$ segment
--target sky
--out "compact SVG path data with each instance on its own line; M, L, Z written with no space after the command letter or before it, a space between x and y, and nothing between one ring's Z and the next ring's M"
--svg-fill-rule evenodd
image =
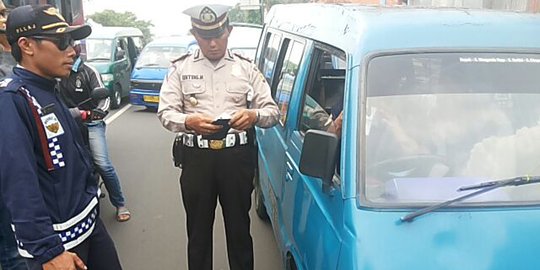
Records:
M138 19L151 21L154 25L152 32L155 38L164 36L185 34L190 28L190 22L189 17L181 12L192 6L207 3L216 3L234 6L239 0L216 0L212 2L192 0L83 0L83 4L84 12L86 16L102 11L106 9L111 9L117 12L122 12L129 11L134 13Z

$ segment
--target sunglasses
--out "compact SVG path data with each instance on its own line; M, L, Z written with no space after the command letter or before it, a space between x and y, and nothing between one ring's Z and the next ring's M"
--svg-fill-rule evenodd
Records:
M69 35L65 35L60 37L50 36L31 36L30 38L38 40L46 40L51 42L54 43L59 50L62 51L66 50L69 46L73 47L75 43L75 40Z

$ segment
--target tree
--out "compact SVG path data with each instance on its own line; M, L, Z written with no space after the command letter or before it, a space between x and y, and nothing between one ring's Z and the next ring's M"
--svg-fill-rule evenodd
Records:
M237 4L229 13L229 17L231 22L251 23L258 24L263 24L263 20L261 10L254 9L252 10L244 10L240 8L240 4ZM309 0L260 0L260 2L263 6L265 11L269 11L270 7L276 4L302 3L313 2Z
M269 10L273 5L280 4L300 3L305 3L312 2L314 1L306 0L262 0L264 3L266 10Z
M256 9L252 10L242 10L239 5L236 5L229 13L229 18L231 22L249 23L256 24L263 24L261 13L261 11Z
M152 40L152 34L150 30L151 27L154 26L151 21L139 20L134 13L130 12L119 13L112 10L103 10L105 11L95 13L87 17L104 26L110 26L133 27L137 28L142 31L146 43Z

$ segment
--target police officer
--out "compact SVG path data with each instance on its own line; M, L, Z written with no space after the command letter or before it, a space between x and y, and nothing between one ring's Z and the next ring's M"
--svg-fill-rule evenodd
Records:
M265 128L275 125L279 117L279 110L271 96L270 89L263 76L253 63L227 50L228 35L233 30L228 21L227 13L230 7L222 5L200 5L183 11L191 17L192 27L191 31L201 48L174 61L161 89L158 116L165 128L175 132L184 132L183 141L185 150L180 181L183 201L187 217L189 269L196 270L212 269L212 234L216 203L218 199L222 208L224 218L230 269L253 269L253 250L250 226L249 210L251 206L252 185L256 161L252 129L254 125Z
M26 258L29 269L55 270L60 269L93 269L121 269L114 245L98 214L98 189L90 155L83 144L80 132L68 109L59 99L55 92L56 78L69 75L75 53L73 46L74 40L85 38L92 32L89 26L70 27L55 8L49 5L24 5L12 10L7 21L7 36L12 48L12 54L20 66L14 67L12 77L1 82L0 89L0 152L0 190L2 198L12 216L12 222L21 255Z

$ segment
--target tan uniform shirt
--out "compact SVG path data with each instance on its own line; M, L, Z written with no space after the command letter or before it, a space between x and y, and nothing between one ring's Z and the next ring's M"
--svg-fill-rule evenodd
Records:
M259 119L256 125L263 128L275 125L279 118L279 110L271 95L270 89L264 77L254 64L233 54L228 49L225 55L215 66L204 56L200 50L196 50L193 54L181 58L173 63L161 87L158 111L158 116L164 127L174 132L186 132L185 121L188 114L201 113L216 118L224 114L232 115L238 110L247 108L256 109L259 115Z

